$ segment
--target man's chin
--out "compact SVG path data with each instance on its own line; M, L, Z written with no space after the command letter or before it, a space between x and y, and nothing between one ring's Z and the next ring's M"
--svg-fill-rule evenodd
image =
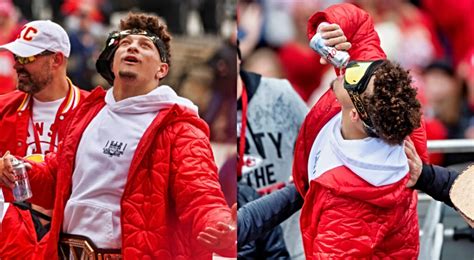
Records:
M17 88L19 90L26 93L30 94L34 94L39 91L35 91L33 87L32 86L18 85Z
M119 71L119 73L118 73L120 78L124 80L134 80L138 77L138 73L129 71Z

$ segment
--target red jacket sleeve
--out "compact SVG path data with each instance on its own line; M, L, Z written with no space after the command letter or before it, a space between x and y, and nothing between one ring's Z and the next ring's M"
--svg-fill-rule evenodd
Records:
M307 30L308 39L311 39L316 33L318 25L322 22L336 23L340 26L348 40L353 45L349 51L352 60L366 60L387 59L385 54L380 46L380 39L374 28L373 20L372 19L367 12L351 4L344 3L331 6L323 11L313 14L308 21Z
M40 206L47 209L52 209L54 205L55 192L56 184L56 174L58 166L57 158L56 153L48 153L45 158L45 161L41 163L30 162L33 166L32 170L28 172L30 184L32 188L33 197L29 201L32 203Z
M32 203L43 207L47 209L52 209L54 204L55 182L55 171L52 169L56 169L57 165L56 160L56 155L53 153L49 153L46 157L44 163L38 163L26 160L29 163L34 167L28 171L28 177L32 191L33 197L27 201ZM13 202L14 200L12 190L6 187L0 185L4 194L5 200L7 202Z
M191 228L191 233L194 239L207 227L213 226L215 227L218 222L231 223L231 212L226 202L218 180L217 168L215 164L209 140L205 132L191 124L184 124L178 123L174 128L176 132L176 137L173 143L172 153L171 184L171 190L173 198L176 203L176 211L180 221L183 226ZM216 252L222 255L235 255L235 248L225 251Z

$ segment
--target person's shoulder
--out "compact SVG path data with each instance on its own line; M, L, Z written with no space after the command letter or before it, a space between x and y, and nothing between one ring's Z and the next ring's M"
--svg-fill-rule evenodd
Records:
M26 95L26 93L18 90L15 90L8 93L0 95L0 100L4 102L7 101L11 101L22 98Z
M167 125L167 129L181 134L179 135L188 134L201 137L209 136L209 127L205 121L198 115L197 111L185 106L176 104L168 108L160 111L158 117L161 117L161 119L156 120L155 124L162 124Z
M98 86L95 88L90 92L84 90L80 90L81 92L81 96L82 96L86 99L83 101L88 102L94 102L98 100L103 100L105 96L106 92L103 87L99 86Z
M79 88L79 91L81 98L85 98L89 96L91 92L88 91L83 89Z
M266 77L262 77L261 80L261 85L267 88L278 91L286 91L290 90L294 91L292 86L290 82L286 79L278 78Z
M0 111L13 107L15 109L16 109L20 106L24 99L26 95L27 94L23 92L18 90L17 90L1 95L0 96Z
M270 98L272 97L281 98L285 100L294 104L299 104L302 106L306 107L306 104L293 87L291 83L287 79L271 78L262 77L262 80L259 88L263 93L266 97Z
M285 97L293 97L297 94L290 82L286 79L274 78L266 77L262 77L261 82L259 86L257 91L259 91L267 93L271 93L271 95L275 95L284 94Z
M105 98L105 90L101 87L99 86L90 92L84 90L80 90L80 97L78 106L74 109L75 117L79 116L80 117L85 115L91 112L91 111L95 111L96 108L99 107L103 106L105 103L104 96Z

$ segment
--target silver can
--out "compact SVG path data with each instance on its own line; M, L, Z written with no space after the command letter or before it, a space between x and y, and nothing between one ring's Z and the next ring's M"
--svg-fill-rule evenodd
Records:
M25 164L21 161L15 158L14 157L11 161L15 178L14 186L12 190L15 202L19 202L24 201L32 197L32 193L31 188L29 181Z
M310 41L310 47L334 66L338 68L345 68L349 62L350 56L347 51L340 51L333 47L326 46L324 43L324 40L319 32L314 35Z

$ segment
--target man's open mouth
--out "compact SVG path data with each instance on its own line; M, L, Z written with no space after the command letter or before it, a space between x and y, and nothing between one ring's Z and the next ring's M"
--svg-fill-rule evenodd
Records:
M126 56L124 59L125 62L130 63L137 63L140 61L134 56Z

